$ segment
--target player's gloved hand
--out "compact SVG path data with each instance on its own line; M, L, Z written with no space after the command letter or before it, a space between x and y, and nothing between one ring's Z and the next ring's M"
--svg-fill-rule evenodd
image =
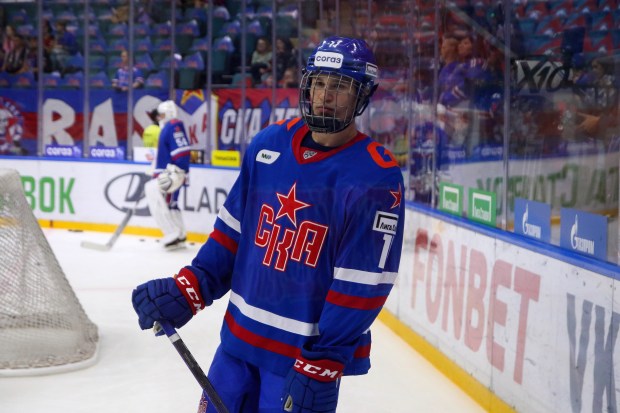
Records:
M344 368L344 363L338 355L330 352L314 352L303 350L302 355L298 357L292 369L286 377L283 395L283 403L282 407L284 412L299 413L332 413L336 411L338 400L340 378Z
M184 170L173 164L168 164L165 170L160 173L157 177L157 182L159 187L162 192L168 193L172 193L182 186L185 181L186 174Z
M175 328L179 328L186 324L195 314L205 306L200 291L198 282L194 274L187 269L183 269L173 278L165 278L152 280L138 286L132 293L132 304L139 317L139 324L142 329L149 329L153 327L155 321L168 320Z

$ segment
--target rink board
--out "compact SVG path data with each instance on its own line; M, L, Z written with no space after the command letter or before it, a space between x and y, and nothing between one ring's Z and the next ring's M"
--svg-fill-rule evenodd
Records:
M446 358L455 370L459 369L515 409L524 412L556 412L617 411L617 384L620 380L615 361L619 356L616 346L620 320L619 299L614 295L617 285L618 267L575 255L561 249L498 230L485 228L423 208L409 205L407 209L405 241L399 277L385 307L403 324ZM137 206L137 214L129 225L147 234L156 227L143 198L136 204L136 183L141 175L148 172L149 165L130 162L100 162L65 160L2 158L2 166L16 169L21 175L27 198L37 218L78 228L88 225L113 230L123 218L125 208ZM217 213L238 174L238 170L198 166L191 168L189 186L183 190L179 202L189 232L205 236L210 232ZM484 391L476 399L488 409L494 403ZM470 395L477 391L467 387L467 381L458 381Z
M523 412L568 412L617 411L617 383L620 378L615 362L620 356L616 343L620 318L620 304L616 295L618 267L575 256L558 248L496 230L488 230L423 209L407 209L406 237L397 284L386 306L398 319L514 409Z
M129 225L133 232L148 235L157 235L155 220L151 216L145 199L141 194L141 188L148 179L150 164L127 162L96 162L92 161L20 159L2 158L2 167L16 169L20 174L26 197L37 219L55 221L65 225L76 225L83 229L112 231L122 220L128 208L136 208L136 212L130 221ZM196 234L206 234L210 233L218 211L223 204L234 181L238 175L238 169L192 166L189 175L189 185L181 189L179 204L188 232Z

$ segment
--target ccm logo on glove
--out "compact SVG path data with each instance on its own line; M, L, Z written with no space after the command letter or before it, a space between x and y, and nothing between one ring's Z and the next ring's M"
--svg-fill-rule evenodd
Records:
M200 293L199 285L196 276L192 272L183 268L175 278L177 286L190 304L190 306L194 315L199 311L205 307L205 305Z
M330 360L325 359L319 360L308 360L301 357L295 360L294 370L304 375L312 378L318 381L327 382L334 381L341 377L344 366L343 364Z

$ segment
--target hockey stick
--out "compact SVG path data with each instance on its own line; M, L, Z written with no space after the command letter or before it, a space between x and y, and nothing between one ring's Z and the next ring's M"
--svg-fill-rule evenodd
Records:
M115 231L111 238L109 239L107 243L103 244L87 241L82 241L81 244L82 247L102 251L106 251L110 250L125 228L133 215L136 208L132 208L127 210L126 214L122 221Z
M136 211L139 203L142 199L144 194L144 180L143 175L139 175L138 189L140 191L137 197L133 208L127 209L125 216L107 243L103 244L96 243L88 241L82 241L81 244L82 247L102 251L107 251L111 249L126 227L129 221ZM134 191L136 193L139 191Z
M173 326L168 322L163 320L160 322L156 322L153 329L156 335L160 335L162 330L166 335L177 351L209 399L213 404L218 413L228 413L228 410L222 401L220 397L199 365Z

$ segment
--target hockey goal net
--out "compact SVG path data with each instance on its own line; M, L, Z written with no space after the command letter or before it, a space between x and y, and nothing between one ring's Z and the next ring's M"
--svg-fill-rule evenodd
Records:
M96 358L98 339L97 326L89 320L59 264L24 195L19 174L15 170L0 168L0 257L0 345L0 376L11 376L45 374L81 368L92 364Z

